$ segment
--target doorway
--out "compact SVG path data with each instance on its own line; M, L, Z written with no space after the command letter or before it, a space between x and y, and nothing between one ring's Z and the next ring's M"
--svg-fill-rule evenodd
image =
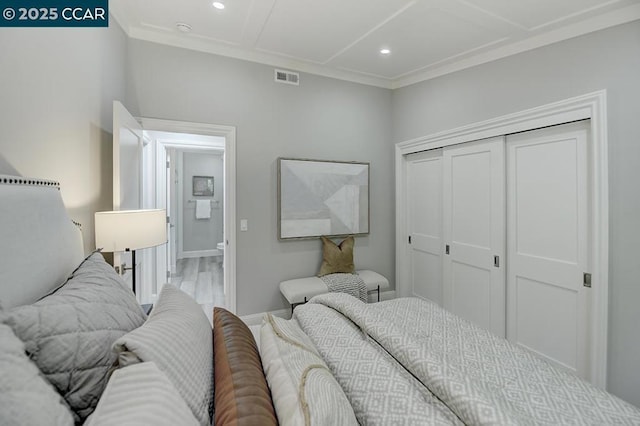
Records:
M155 191L156 205L165 207L167 212L167 247L157 249L157 279L153 286L157 292L164 282L171 283L189 295L198 303L206 307L215 306L227 307L224 272L225 232L224 226L225 196L224 162L225 156L225 141L224 137L144 130L145 137L156 150L154 157L156 174L152 185L153 176L147 180L151 183L145 186L145 193Z
M236 308L235 265L235 127L141 118L145 140L152 147L147 154L143 151L143 192L154 194L153 204L158 208L166 208L168 244L151 249L150 262L145 263L146 267L153 269L152 275L156 277L151 286L148 299L155 301L164 283L172 283L194 297L210 316L213 306L221 306L235 313Z

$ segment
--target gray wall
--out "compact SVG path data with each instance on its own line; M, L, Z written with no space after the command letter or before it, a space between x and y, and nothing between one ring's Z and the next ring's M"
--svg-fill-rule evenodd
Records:
M224 198L223 167L222 154L213 154L202 152L184 152L182 169L183 183L182 187L183 211L182 221L183 227L183 251L215 250L218 242L223 242L223 202ZM214 180L214 196L193 196L193 176L212 176ZM195 219L196 204L192 200L209 200L211 204L211 217L207 219Z
M640 407L640 335L637 328L640 323L640 251L637 246L640 239L640 191L637 186L640 179L640 139L637 125L640 118L640 21L631 23L584 36L396 90L393 94L393 139L394 143L476 122L602 89L607 89L608 105L610 208L610 283L608 377L609 390Z
M302 73L300 87L275 83L273 67L130 39L126 106L137 116L229 125L237 127L237 219L247 219L249 231L237 233L237 311L241 315L285 308L288 304L278 291L278 283L283 280L317 274L321 260L320 240L279 242L277 238L276 159L280 156L317 159L367 161L371 163L371 232L369 236L356 238L355 261L357 268L375 270L392 280L394 276L394 200L393 151L391 147L391 91Z
M85 248L93 247L93 211L111 209L111 100L123 100L126 86L125 104L135 115L237 126L237 217L249 219L249 232L238 232L238 313L247 314L286 307L276 287L280 280L315 274L320 262L319 241L278 242L276 234L276 160L277 156L371 161L371 236L356 239L356 267L373 269L394 279L393 163L391 143L429 134L597 90L608 90L610 162L610 277L609 390L640 406L640 342L637 325L640 321L640 266L637 243L640 239L640 192L637 188L640 145L636 124L640 115L640 22L634 22L397 90L390 91L303 74L300 87L274 84L271 67L133 40L128 41L117 25L104 29L74 29L0 28L0 56L2 60L0 122L0 154L22 174L61 181L62 195L73 218L84 224Z
M126 36L117 25L110 28L75 29L0 28L0 56L1 60L0 83L0 153L21 175L58 180L61 184L62 196L72 218L82 224L85 250L94 248L93 213L99 210L110 210L112 206L111 132L113 99L124 99L125 83Z

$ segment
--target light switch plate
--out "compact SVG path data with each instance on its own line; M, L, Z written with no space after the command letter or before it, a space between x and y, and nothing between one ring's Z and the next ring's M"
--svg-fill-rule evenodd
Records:
M248 231L248 223L247 219L241 219L240 222L240 230L243 231Z

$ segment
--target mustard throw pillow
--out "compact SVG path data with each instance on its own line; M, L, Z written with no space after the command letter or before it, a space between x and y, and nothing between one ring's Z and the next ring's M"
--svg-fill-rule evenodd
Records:
M349 236L338 245L326 237L322 236L321 238L323 246L323 259L318 277L334 273L355 273L355 268L353 258L354 238L353 236Z

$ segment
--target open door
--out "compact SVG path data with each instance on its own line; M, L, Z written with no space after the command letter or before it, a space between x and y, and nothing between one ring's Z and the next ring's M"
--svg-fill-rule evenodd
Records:
M167 245L168 255L167 257L168 267L169 272L175 272L177 268L177 244L176 225L178 218L177 187L177 163L176 158L177 154L176 149L172 148L167 150L167 152L169 167L167 170L167 187L166 202L168 203L169 221L169 241Z
M142 158L143 136L142 127L120 102L114 100L113 107L113 210L129 210L142 208ZM115 252L114 257L114 264L122 274L121 265L126 264L129 268L132 264L130 253L122 252ZM131 286L132 280L131 270L122 275L126 282Z
M171 185L172 185L171 172L173 168L171 156L169 150L162 146L156 146L156 163L155 190L156 194L155 204L155 208L165 209L167 216L167 232L168 240L166 244L155 247L155 256L156 272L157 278L152 282L149 295L152 301L156 299L161 289L161 285L170 282L170 276L172 269L172 265L170 256L173 245L173 234L174 224L173 212L171 209L170 197L173 191Z

